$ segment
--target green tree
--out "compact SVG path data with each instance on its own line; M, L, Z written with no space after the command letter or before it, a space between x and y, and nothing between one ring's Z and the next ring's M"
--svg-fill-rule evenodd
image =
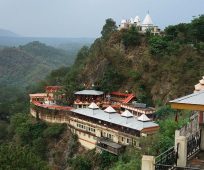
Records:
M102 32L101 30L102 38L102 39L106 40L105 41L109 39L111 34L116 31L117 31L117 28L116 23L113 19L109 18L105 20L107 21L106 22L104 26L103 27Z
M84 156L78 156L74 158L71 160L71 165L73 169L74 170L90 170L92 166L91 165L90 161Z
M149 41L150 49L151 54L158 56L161 56L165 54L166 50L167 46L168 48L168 42L165 40L166 39L160 36L152 36Z
M12 144L9 145L3 144L1 145L0 146L0 169L7 170L7 169L18 170L24 169L35 170L39 169L40 170L47 170L49 169L46 163L46 162L43 161L36 155L27 147L23 147Z
M140 45L141 41L141 36L138 31L136 27L131 27L131 28L127 30L127 31L123 33L122 37L122 41L125 46L125 47L134 46Z
M204 42L204 15L200 15L200 16L194 19L193 20L191 26L191 31L193 36L195 36L195 38L197 41L201 41Z

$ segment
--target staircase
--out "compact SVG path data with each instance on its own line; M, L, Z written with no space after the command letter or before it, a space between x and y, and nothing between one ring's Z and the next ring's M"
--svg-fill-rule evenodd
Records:
M123 100L123 103L127 103L126 104L130 102L135 96L133 94L129 94L128 97Z

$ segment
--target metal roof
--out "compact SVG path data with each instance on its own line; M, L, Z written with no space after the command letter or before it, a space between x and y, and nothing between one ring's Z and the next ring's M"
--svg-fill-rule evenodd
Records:
M101 95L105 94L101 91L91 90L81 90L83 91L79 91L74 94L81 95Z
M158 127L158 124L155 123L151 121L152 122L146 122L138 121L136 117L133 117L129 118L123 117L118 113L112 113L111 115L100 109L95 110L87 108L80 108L71 110L73 112L77 114L83 115L88 117L93 118L104 121L114 124L118 125L132 129L140 131L144 129L145 128Z
M176 103L185 104L200 105L204 105L204 90L197 92L183 97L170 101L170 103Z

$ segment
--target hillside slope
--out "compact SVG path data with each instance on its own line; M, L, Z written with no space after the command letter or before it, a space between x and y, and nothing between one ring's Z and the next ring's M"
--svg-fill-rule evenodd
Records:
M51 70L64 66L69 66L73 63L74 59L74 54L70 55L69 53L64 51L60 49L57 49L53 47L47 46L38 42L33 42L24 46L20 46L17 48L4 48L0 50L0 84L13 85L24 87L32 83L38 82L43 79L51 72Z
M168 102L171 99L193 92L194 86L204 73L204 33L203 29L204 23L204 17L202 14L199 18L195 18L190 24L179 24L174 26L170 26L166 28L163 36L154 36L148 33L144 34L139 34L135 28L131 28L128 30L117 30L114 20L108 19L102 30L102 37L95 40L95 41L90 48L82 48L78 55L74 65L70 71L65 76L65 81L61 82L65 87L67 94L75 90L84 88L84 85L91 87L93 83L95 88L108 92L117 90L125 92L127 90L130 92L135 93L139 101L157 105Z

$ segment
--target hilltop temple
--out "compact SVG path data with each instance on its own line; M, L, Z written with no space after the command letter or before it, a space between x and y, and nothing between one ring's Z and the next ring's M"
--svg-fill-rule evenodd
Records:
M149 13L147 13L143 21L142 22L139 16L137 16L133 19L134 18L127 19L123 19L121 20L121 24L119 26L120 31L122 29L128 29L133 26L137 28L140 33L145 33L148 29L152 34L157 35L155 34L160 34L160 30L161 31L158 27L159 26L154 25L154 24Z

